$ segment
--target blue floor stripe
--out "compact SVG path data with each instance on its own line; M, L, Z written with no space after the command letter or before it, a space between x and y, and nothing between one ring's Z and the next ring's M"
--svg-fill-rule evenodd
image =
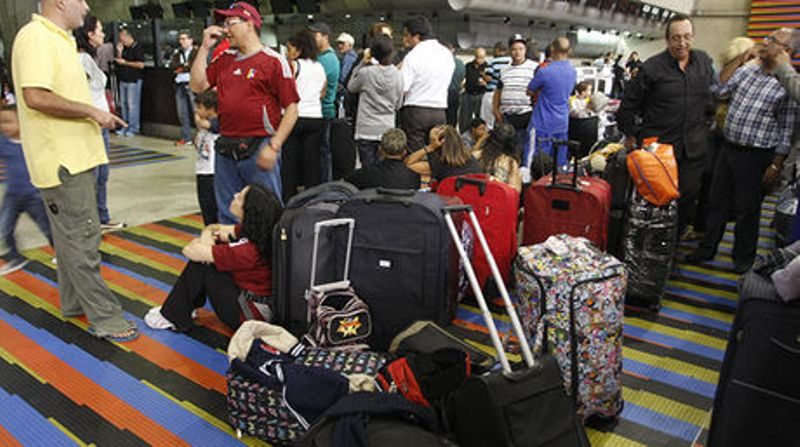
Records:
M17 395L8 394L4 389L0 388L0 406L3 410L0 414L0 424L18 441L25 446L43 445L52 446L76 446L77 444L42 415Z
M708 283L715 286L722 286L736 288L738 285L738 281L731 279L716 276L698 272L682 268L676 268L675 273L680 276L698 280Z
M721 321L716 319L703 316L662 306L659 313L661 315L691 322L692 324L696 324L721 330L727 332L730 330L731 324L724 321Z
M691 442L700 429L700 427L690 423L676 419L671 417L631 403L626 401L620 417L643 426L659 431L673 437L685 440Z
M684 297L695 300L708 303L722 305L732 309L736 307L737 302L729 299L697 291L685 289L668 284L665 289L667 294Z
M36 343L102 387L192 445L243 445L204 420L198 417L161 394L127 374L112 364L97 359L74 345L65 343L45 330L34 327L21 318L0 309L0 318L17 329Z
M172 350L185 356L221 375L225 375L228 368L229 363L226 355L214 349L209 346L183 334L178 333L168 330L157 330L149 328L140 318L135 315L128 312L124 312L125 318L135 322L139 328L140 332L160 342ZM45 277L32 272L28 272L32 275L56 288L58 284Z
M624 334L658 344L668 346L672 348L722 362L724 351L677 338L654 331L644 329L625 323Z
M637 375L643 376L655 381L673 386L708 398L713 399L715 394L716 385L691 377L660 368L651 365L626 358L623 358L623 369Z

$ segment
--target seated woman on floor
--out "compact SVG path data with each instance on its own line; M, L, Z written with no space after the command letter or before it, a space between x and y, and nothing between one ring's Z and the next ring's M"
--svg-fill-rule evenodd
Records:
M489 137L483 140L475 149L473 156L478 159L484 173L490 174L492 178L505 183L520 191L522 186L520 171L520 163L516 154L515 129L509 124L499 124L489 133Z
M206 227L199 237L184 247L183 254L190 259L163 305L151 309L145 317L145 323L153 329L171 329L185 333L193 327L193 312L204 305L207 296L219 320L235 331L243 321L251 319L270 320L272 315L268 305L272 294L272 231L282 212L281 205L273 193L262 185L253 183L247 186L235 195L229 209L239 219L240 225L227 225L213 224Z
M429 134L429 144L414 152L405 159L406 166L414 172L423 176L430 176L432 180L440 181L447 177L466 174L481 173L481 167L472 156L470 148L464 144L458 132L451 125L441 125L433 127Z

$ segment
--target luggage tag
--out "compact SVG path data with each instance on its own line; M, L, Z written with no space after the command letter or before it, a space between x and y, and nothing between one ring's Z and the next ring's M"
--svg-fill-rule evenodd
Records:
M569 249L563 241L555 236L550 236L544 243L545 248L553 253L558 256L562 257L567 255L570 251Z

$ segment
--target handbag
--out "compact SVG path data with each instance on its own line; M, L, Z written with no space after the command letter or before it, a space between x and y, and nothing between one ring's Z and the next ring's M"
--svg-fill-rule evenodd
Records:
M627 156L627 167L639 194L649 202L659 206L663 206L680 197L678 186L678 168L672 145L653 142L642 149L631 151Z

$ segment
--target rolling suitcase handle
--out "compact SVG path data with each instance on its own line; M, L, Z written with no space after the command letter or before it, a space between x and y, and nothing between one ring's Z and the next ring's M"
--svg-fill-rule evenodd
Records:
M485 195L487 186L487 181L480 179L462 176L458 176L456 180L455 187L456 192L461 190L465 184L468 184L476 186L481 196Z
M350 282L348 279L354 229L355 221L353 218L339 218L321 221L314 224L314 237L312 253L312 261L309 286L307 294L314 290L325 292L331 290L350 287ZM348 236L344 267L343 280L319 285L315 284L320 232L324 228L341 226L348 225Z
M445 220L464 266L465 270L486 324L492 341L505 374L511 374L512 371L497 330L471 263L454 223L451 213L458 212L464 212L468 213L472 226L483 249L495 282L504 302L506 309L511 321L514 332L518 339L525 362L530 369L536 365L527 339L524 334L517 314L511 301L506 287L474 211L469 204L444 207Z
M578 173L578 169L579 165L577 156L574 158L572 185L558 183L557 179L558 169L558 155L561 146L566 146L568 157L572 150L577 151L580 147L580 143L576 141L562 140L551 137L544 137L539 139L539 141L552 142L553 146L553 154L552 183L547 187L565 189L576 191L580 191L580 189L577 185Z

